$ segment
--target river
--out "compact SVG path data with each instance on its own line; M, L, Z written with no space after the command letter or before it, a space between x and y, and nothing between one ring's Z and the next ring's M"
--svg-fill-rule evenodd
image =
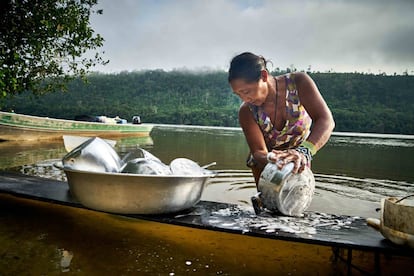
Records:
M86 275L95 272L109 271L111 275L119 272L123 275L135 272L154 272L158 275L179 275L179 273L202 272L209 274L238 274L242 271L251 273L255 271L252 267L247 271L233 267L232 261L225 260L231 249L221 247L219 252L214 248L225 239L227 244L230 237L204 233L205 239L201 238L191 230L145 222L136 223L123 219L91 211L48 205L33 202L19 201L6 197L1 199L0 226L0 241L4 249L0 253L0 275L33 274L51 274L63 272ZM316 189L310 210L328 213L367 217L379 217L377 210L381 198L392 196L401 197L414 192L414 136L404 135L375 135L352 133L334 133L327 145L313 158L312 167L316 181ZM156 125L149 137L117 140L116 149L121 156L133 150L138 146L146 149L166 163L178 157L189 158L203 165L213 162L218 163L212 169L220 173L210 180L203 193L202 200L235 203L250 208L250 198L256 191L252 175L245 165L248 149L242 131L237 128ZM65 180L65 175L52 164L60 159L66 154L62 141L29 143L0 142L0 169L20 172L26 174ZM251 254L261 255L261 262L267 262L259 249ZM202 248L182 239L195 239ZM63 267L62 262L66 260L71 264L70 268ZM255 240L252 245L255 249L260 243ZM232 247L241 246L238 241L234 241ZM264 265L256 261L257 270ZM248 241L245 246L251 245Z

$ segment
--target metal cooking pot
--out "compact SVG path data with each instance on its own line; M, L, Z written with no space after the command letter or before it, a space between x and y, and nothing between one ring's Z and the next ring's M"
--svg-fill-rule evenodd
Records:
M307 167L300 173L293 174L292 172L294 165L293 163L288 163L280 170L275 163L268 163L265 167L260 176L258 183L258 194L252 197L252 203L257 215L261 212L263 207L269 210L282 213L282 214L290 216L301 216L305 210L309 207L313 197L315 186L315 180L312 171Z
M69 187L72 194L80 203L89 208L101 211L124 214L156 214L171 213L181 211L193 207L200 199L206 183L211 174L195 176L155 175L141 175L125 173L91 172L63 168L68 180Z
M208 165L201 167L195 162L189 159L185 158L176 158L170 162L170 168L172 173L176 175L202 175L208 173L208 171L204 169L206 167L210 165ZM214 164L216 163L211 163Z
M127 162L123 167L121 171L123 173L144 174L155 175L170 175L172 174L169 166L166 165L159 161L152 159L141 158L137 158Z
M121 160L113 147L109 143L102 139L98 137L94 137L87 140L78 146L63 157L62 162L64 167L69 169L90 171L97 172L118 172L121 166Z

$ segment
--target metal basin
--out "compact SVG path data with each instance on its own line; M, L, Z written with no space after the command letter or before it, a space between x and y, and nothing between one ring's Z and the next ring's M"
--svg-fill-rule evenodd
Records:
M157 175L141 175L125 173L89 172L63 168L67 177L71 193L80 203L89 208L107 212L123 214L157 214L172 213L184 210L193 207L201 198L206 182L211 175L187 176L167 175L163 176Z

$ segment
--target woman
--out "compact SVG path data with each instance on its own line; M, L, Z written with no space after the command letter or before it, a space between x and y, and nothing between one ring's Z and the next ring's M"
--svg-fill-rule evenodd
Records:
M316 152L326 144L334 127L334 121L331 113L314 82L307 74L297 72L275 77L269 74L266 66L268 60L247 51L233 58L230 65L228 80L232 89L243 101L239 111L239 121L250 149L250 155L247 164L252 170L257 185L262 170L268 162L275 162L279 168L290 162L294 162L293 173L302 172L306 166L310 167L310 163Z

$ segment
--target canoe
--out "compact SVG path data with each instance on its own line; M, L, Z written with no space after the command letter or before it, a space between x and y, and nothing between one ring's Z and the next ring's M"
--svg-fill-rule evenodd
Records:
M315 252L328 251L332 250L331 261L342 261L349 275L352 271L378 274L385 271L395 265L403 271L414 267L414 257L413 250L405 247L395 245L387 240L375 230L368 226L364 218L320 213L316 212L306 212L305 217L288 217L269 214L254 215L253 208L247 209L238 205L201 200L192 208L178 213L158 215L117 215L138 221L143 220L170 225L174 225L235 235L239 237L252 237L271 241L279 241L285 243L292 243L293 248L300 243L310 248L315 247ZM67 183L60 181L6 172L0 172L0 194L4 194L37 201L78 208L88 209L72 197ZM279 252L281 248L274 248L275 252ZM394 267L392 272L396 272Z
M46 117L42 117L5 112L0 111L0 140L11 141L32 140L48 140L61 139L63 135L71 135L86 136L90 137L95 136L103 137L148 136L154 126L151 124L133 124L129 123L123 124L112 124L96 122L77 121L73 120L58 119Z

